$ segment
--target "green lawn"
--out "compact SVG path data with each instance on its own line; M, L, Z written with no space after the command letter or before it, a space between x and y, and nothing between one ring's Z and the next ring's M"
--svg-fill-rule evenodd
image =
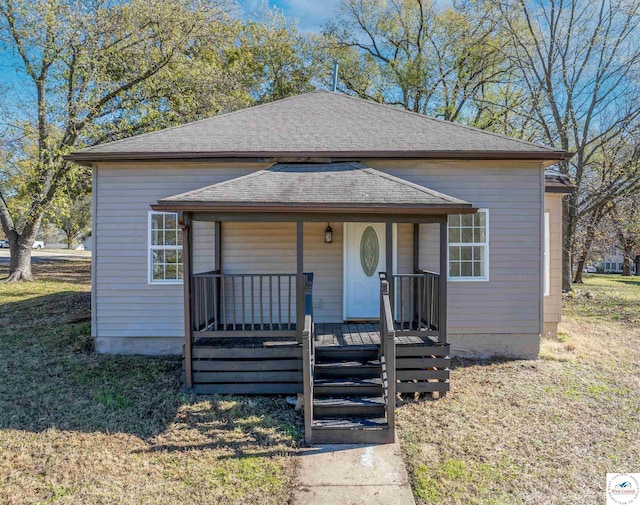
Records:
M623 278L619 276L589 275L565 303L565 318L558 341L544 340L539 361L494 360L490 362L458 360L451 375L452 390L444 400L407 401L398 411L401 440L417 497L423 503L458 504L604 504L606 472L640 472L640 278Z
M288 502L295 466L295 456L302 434L300 416L281 399L238 397L189 397L179 392L179 359L101 356L93 352L90 331L89 262L76 260L33 265L39 280L35 283L0 285L0 369L3 375L0 390L0 504L280 504ZM7 272L0 267L0 279Z

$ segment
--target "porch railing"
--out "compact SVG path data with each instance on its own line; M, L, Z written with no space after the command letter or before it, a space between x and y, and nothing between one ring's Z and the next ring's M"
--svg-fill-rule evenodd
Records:
M396 332L392 310L390 291L390 283L385 272L380 274L380 351L383 379L383 387L386 416L389 429L389 442L395 442L395 408L396 386L396 345L395 340Z
M314 347L315 333L313 317L313 301L312 297L313 279L313 273L306 273L305 278L304 309L304 325L302 333L303 371L304 410L305 432L305 438L308 443L311 443L313 412L314 381L315 351Z
M415 274L396 274L392 276L392 292L395 299L395 309L393 313L394 326L397 336L407 336L411 335L418 336L441 337L441 326L440 321L441 313L441 296L440 275L436 273L422 270L418 270Z
M225 336L255 336L272 335L277 331L279 336L296 336L296 274L224 274L217 271L212 271L192 275L192 311L191 318L194 337Z

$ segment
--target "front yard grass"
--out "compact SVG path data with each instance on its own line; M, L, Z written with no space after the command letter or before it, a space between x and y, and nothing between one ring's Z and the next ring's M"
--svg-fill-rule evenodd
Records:
M399 408L398 417L401 442L409 468L415 493L420 503L465 504L604 504L607 472L640 472L640 279L590 274L567 300L558 340L543 340L540 359L536 361L491 360L487 361L457 360L451 375L452 390L445 399L434 401L408 401Z
M180 363L178 359L97 355L92 349L90 324L89 261L78 260L34 264L37 283L0 285L0 503L5 504L280 504L288 502L295 466L295 456L302 434L300 418L282 399L239 397L191 397L180 393ZM0 278L7 272L0 267Z

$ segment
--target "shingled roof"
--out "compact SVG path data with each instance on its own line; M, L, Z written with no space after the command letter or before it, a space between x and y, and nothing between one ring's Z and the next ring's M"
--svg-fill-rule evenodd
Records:
M569 158L570 153L563 151L412 112L399 108L328 91L316 91L183 125L91 147L71 154L68 158L78 162L88 163L103 160L221 158L285 158L318 157L351 159L376 158L520 159L535 159L553 161Z
M328 163L299 164L283 163L240 177L192 191L161 199L154 208L174 211L211 209L228 210L294 211L303 207L305 211L336 210L354 210L411 213L424 213L475 212L471 203L446 195L354 162Z
M549 171L545 173L545 192L550 193L554 193L571 194L576 188L576 187L567 176L557 173Z

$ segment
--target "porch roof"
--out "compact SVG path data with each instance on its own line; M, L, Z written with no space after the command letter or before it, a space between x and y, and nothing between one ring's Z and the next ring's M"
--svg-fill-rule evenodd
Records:
M356 162L335 163L280 163L253 173L192 191L160 199L152 208L159 210L195 212L199 211L232 212L314 212L333 213L346 212L423 215L441 215L453 213L471 213L477 210L470 203L368 167Z

